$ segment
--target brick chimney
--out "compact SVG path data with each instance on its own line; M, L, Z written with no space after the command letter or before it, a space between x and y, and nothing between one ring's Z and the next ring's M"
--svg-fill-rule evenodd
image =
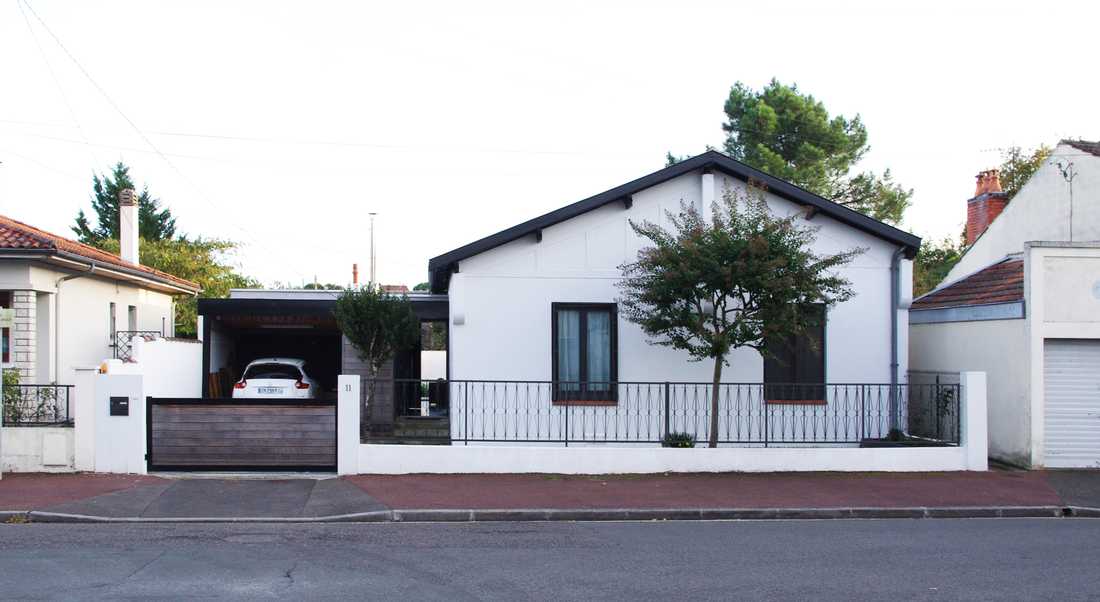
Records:
M133 189L124 189L119 191L119 225L120 257L125 261L135 264L140 264L139 257L139 239L138 196Z
M999 178L999 170L993 169L978 173L976 177L976 187L974 197L967 200L966 242L968 246L974 243L1004 209L1008 202L1007 196L1002 190Z

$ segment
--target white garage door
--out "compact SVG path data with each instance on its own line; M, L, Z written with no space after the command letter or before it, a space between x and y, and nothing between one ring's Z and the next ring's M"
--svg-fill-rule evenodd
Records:
M1044 431L1045 445L1044 464L1048 467L1100 467L1100 340L1069 340L1047 339L1045 343L1044 379L1045 403L1045 424Z

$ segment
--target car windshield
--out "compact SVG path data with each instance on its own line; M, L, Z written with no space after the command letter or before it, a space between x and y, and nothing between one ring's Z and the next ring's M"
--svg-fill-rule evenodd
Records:
M276 363L262 363L249 366L244 376L243 380L258 379L280 379L297 380L301 378L301 374L298 368L292 365Z

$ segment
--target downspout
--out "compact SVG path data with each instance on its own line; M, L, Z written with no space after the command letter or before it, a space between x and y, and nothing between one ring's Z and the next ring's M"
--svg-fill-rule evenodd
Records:
M900 429L900 407L898 391L899 380L898 376L899 360L898 312L900 303L901 276L900 263L905 251L905 247L899 247L892 255L890 268L891 280L890 323L890 349L891 353L890 370L890 429Z
M95 270L97 266L96 262L92 260L87 271L82 273L73 274L59 278L55 283L55 313L54 317L55 335L55 344L54 351L55 359L54 363L55 375L54 382L56 383L60 380L61 372L61 327L62 323L61 316L61 285L66 281L91 275Z

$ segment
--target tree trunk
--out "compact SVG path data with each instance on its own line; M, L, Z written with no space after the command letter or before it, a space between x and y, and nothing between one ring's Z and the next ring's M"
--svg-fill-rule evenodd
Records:
M723 363L723 356L715 357L715 363L713 375L710 411L709 447L716 448L718 443L720 387Z

